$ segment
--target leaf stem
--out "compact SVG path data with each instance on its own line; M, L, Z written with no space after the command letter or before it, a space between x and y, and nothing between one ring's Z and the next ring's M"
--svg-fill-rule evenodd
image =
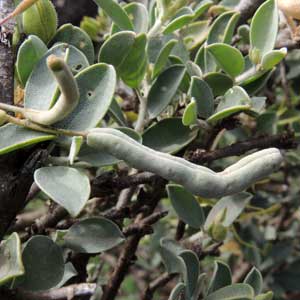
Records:
M11 116L7 115L7 121L10 123L16 124L16 125L31 129L35 131L37 131L55 135L60 136L72 136L70 137L77 136L87 137L87 132L81 131L74 131L62 129L53 128L53 127L44 126L34 123L29 120L25 119L21 119Z
M136 93L139 99L140 104L139 109L138 119L135 126L135 130L140 133L141 132L143 131L145 123L145 119L147 115L148 98L147 97L148 93L148 89L146 84L144 84L144 95L141 94L139 90L136 90Z

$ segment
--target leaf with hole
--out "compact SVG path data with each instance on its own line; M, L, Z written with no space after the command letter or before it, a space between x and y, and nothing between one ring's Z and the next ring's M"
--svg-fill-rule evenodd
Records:
M49 197L54 201L63 207L75 218L81 211L85 205L89 198L90 194L90 182L88 177L84 173L73 168L68 167L56 166L51 167L44 167L37 170L34 174L34 178L35 182L42 191Z
M124 241L124 237L121 231L117 225L110 220L102 217L93 217L81 221L71 226L67 233L64 237L65 246L71 249L76 252L83 253L90 253L90 254L103 252L115 247Z
M71 114L63 120L55 124L55 127L60 128L77 131L87 130L95 127L99 124L108 111L110 107L115 91L117 78L114 68L108 64L95 64L87 68L75 76L79 88L80 96L79 103Z

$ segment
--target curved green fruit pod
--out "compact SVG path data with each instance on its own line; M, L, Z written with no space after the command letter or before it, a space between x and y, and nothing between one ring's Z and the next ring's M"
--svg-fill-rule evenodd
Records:
M57 83L50 70L47 66L47 58L51 55L64 58L68 65L71 69L74 74L76 74L87 67L89 64L86 58L83 53L72 45L63 44L59 44L52 47L42 58L37 64L34 68L27 82L25 89L24 104L25 108L30 108L38 110L48 110L54 103L58 98L59 94L57 89L58 87Z
M250 28L250 41L251 49L250 56L252 60L256 64L260 62L264 55L273 50L276 40L277 36L279 19L277 3L276 0L268 0L263 3L256 12L252 20Z
M51 41L52 44L57 43L65 43L71 45L72 45L77 48L82 52L84 53L88 60L90 64L93 64L95 59L94 47L91 39L87 33L80 28L72 25L73 24L65 24L60 27Z
M56 136L34 131L12 124L8 124L0 127L0 137L1 135L0 144L0 155L2 155L25 147L46 141L55 139Z
M34 174L34 178L35 182L43 192L55 202L63 207L75 218L81 211L85 205L89 198L90 194L90 185L89 178L84 173L77 170L73 168L57 166L58 167L46 167L38 169Z
M34 292L48 290L56 286L62 280L64 273L64 261L62 249L48 237L38 235L31 238L27 243L22 253L22 257L26 274L16 280L15 285L25 290L33 291Z
M57 29L58 19L56 11L51 1L49 0L39 0L32 6L23 13L23 26L24 32L28 35L36 35L47 44L52 38L55 34Z
M100 151L90 147L88 145L84 144L81 148L78 157L79 160L87 163L94 167L101 167L114 165L120 162L121 162L121 160L115 157L104 151ZM133 130L127 127L119 127L121 128L117 128L117 129L126 134L135 140L140 143L142 143L142 138L140 134Z
M95 64L85 69L75 76L79 89L80 95L79 103L72 113L62 121L55 124L55 127L60 128L77 131L87 130L95 127L99 124L109 109L115 92L116 84L116 74L114 69L112 66L105 64Z
M16 63L16 68L19 80L24 87L26 83L35 66L40 60L48 50L47 46L45 44L41 39L33 35L31 35L23 42L18 51Z
M125 238L122 232L117 225L110 220L102 217L93 217L81 221L75 224L69 229L64 237L65 246L71 249L76 252L83 253L98 253L106 251L115 247L121 243L125 240Z
M19 237L17 233L12 233L0 246L0 286L6 283L15 278L23 275L25 271L22 260L21 247L21 242Z

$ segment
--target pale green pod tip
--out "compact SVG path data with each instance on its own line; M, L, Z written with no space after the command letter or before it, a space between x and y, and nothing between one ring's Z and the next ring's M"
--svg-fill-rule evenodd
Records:
M61 94L59 98L56 102L52 108L46 111L42 111L31 109L24 109L24 117L36 123L43 125L51 125L56 123L66 118L77 106L79 101L80 95L78 86L76 81L69 67L63 59L54 55L50 55L47 59L48 68L52 71L55 78L58 84Z
M54 55L50 55L47 59L47 64L49 68L50 69L54 72L57 72L63 70L65 63L63 59L58 57Z

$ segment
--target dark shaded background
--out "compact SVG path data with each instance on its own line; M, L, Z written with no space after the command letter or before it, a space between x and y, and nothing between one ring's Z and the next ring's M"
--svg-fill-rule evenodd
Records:
M88 16L95 16L97 13L98 9L96 4L91 0L53 0L53 2L56 7L58 13L59 19L59 24L71 23L75 25L79 24L83 16L87 15Z

